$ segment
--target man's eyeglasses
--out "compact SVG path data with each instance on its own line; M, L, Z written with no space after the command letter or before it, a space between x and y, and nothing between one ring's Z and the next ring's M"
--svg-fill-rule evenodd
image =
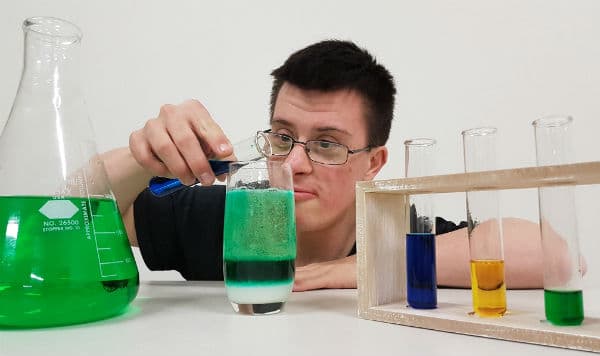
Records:
M328 165L341 165L347 162L349 155L370 150L371 146L353 150L342 144L323 140L309 140L305 142L298 141L287 135L274 133L269 130L257 132L257 141L263 141L263 143L259 144L259 148L265 156L287 156L291 151L296 143L304 146L304 149L311 161ZM262 135L262 140L258 139Z

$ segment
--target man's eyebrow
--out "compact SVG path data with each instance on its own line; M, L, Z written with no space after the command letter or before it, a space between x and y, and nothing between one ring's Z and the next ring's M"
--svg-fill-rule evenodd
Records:
M294 127L294 125L290 122L289 121L282 118L275 118L271 120L270 124L281 124L279 125L290 127Z
M332 131L340 133L344 135L351 136L351 134L346 130L337 127L329 126L325 126L323 127L319 127L315 129L318 132L330 132ZM283 126L290 127L294 128L295 126L289 121L285 119L281 118L276 118L271 121L271 124L278 124Z
M336 132L349 136L351 136L351 134L347 131L343 129L335 127L331 127L327 126L325 127L320 127L316 129L316 131L321 132L328 132L332 131Z

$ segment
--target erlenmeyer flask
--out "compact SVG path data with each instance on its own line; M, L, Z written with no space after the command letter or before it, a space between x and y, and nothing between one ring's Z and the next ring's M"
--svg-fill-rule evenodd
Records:
M24 66L18 91L8 120L0 137L0 327L35 327L70 324L100 319L119 314L136 296L138 288L138 273L121 218L111 191L103 164L96 152L92 131L79 85L79 52L81 32L75 25L60 19L37 17L25 20L23 27L25 37Z

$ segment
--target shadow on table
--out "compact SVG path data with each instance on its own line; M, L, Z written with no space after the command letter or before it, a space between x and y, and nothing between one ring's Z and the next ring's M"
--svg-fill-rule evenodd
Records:
M350 291L328 290L315 290L317 291L298 292L294 292L288 302L286 307L289 312L298 313L321 313L326 312L353 316L357 316L357 299L356 290Z
M204 281L200 282L196 281L146 281L140 294L134 303L138 305L142 308L144 314L152 314L177 308L184 308L190 310L201 310L202 312L219 313L229 312L229 304L225 292L223 281Z
M148 299L141 296L133 303L138 305L143 309L143 313L149 315L173 308L201 309L205 313L228 315L235 315L228 301L223 281L149 281L144 283L145 287L142 293L152 297ZM316 290L304 292L293 292L285 306L284 312L292 314L321 313L326 312L352 316L357 316L357 290Z
M131 321L137 321L147 318L151 318L158 314L171 312L175 310L200 310L204 313L213 313L224 314L232 311L227 300L223 286L223 282L198 282L176 281L144 281L140 286L137 296L122 314L95 321L70 325L35 328L18 328L0 327L0 332L22 331L57 330L87 328L91 326L98 326L118 324L125 324Z

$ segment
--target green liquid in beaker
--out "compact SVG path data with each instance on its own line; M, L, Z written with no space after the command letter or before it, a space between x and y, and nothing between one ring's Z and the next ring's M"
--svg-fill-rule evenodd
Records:
M115 201L105 198L62 198L27 196L9 197L0 197L0 327L37 327L78 323L106 318L121 313L136 296L139 284L137 269Z
M546 317L549 322L555 325L561 326L576 325L580 325L584 319L583 302L582 291L560 291L544 290L545 310Z

